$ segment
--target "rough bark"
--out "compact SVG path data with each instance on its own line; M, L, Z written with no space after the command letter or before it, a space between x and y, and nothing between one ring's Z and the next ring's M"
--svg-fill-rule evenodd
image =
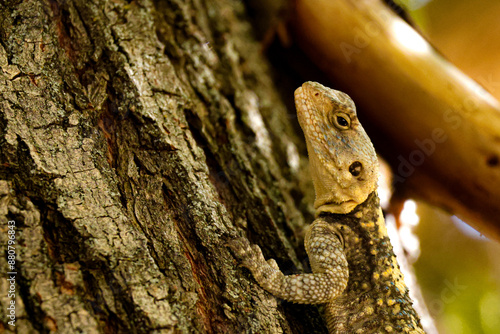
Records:
M305 220L301 213L310 210L303 202L304 191L313 189L299 182L304 163L296 144L300 142L290 127L287 111L274 91L267 66L254 39L240 0L180 1L31 0L3 2L0 8L0 94L0 180L1 249L6 253L8 221L16 221L16 327L7 324L6 270L2 270L0 282L0 331L8 333L77 333L242 333L309 333L325 331L316 307L281 303L256 285L248 271L238 266L225 244L229 238L247 233L251 240L261 245L266 256L274 258L290 272L301 266L293 249L300 243L300 232ZM5 255L0 260L0 268L7 268Z

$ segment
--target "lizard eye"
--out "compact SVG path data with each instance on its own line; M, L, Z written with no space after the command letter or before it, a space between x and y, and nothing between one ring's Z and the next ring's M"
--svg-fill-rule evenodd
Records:
M346 114L341 112L340 112L333 114L331 117L331 123L336 127L341 130L345 130L349 129L351 125L351 121L350 117Z

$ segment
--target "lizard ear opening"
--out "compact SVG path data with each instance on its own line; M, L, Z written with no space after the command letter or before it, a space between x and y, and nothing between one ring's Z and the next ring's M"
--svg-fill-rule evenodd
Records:
M356 161L350 165L349 168L349 172L355 177L359 176L361 173L363 169L363 166L361 162L357 161Z

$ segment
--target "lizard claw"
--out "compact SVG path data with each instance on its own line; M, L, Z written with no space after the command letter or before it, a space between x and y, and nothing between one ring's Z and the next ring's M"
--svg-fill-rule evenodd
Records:
M241 260L247 257L247 254L251 252L251 246L247 238L242 237L238 237L236 238L231 240L227 242L227 246L231 249L235 256L240 260Z
M266 262L259 246L257 245L251 245L247 238L241 237L229 241L227 244L234 254L237 259L241 261L244 267L251 268L258 264Z
M279 271L280 269L277 263L274 259L271 259L267 260L268 265L275 270Z

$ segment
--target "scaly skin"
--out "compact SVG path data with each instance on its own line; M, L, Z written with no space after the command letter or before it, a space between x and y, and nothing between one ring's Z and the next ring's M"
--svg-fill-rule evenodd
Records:
M316 219L309 228L305 238L305 247L314 273L284 276L273 259L266 262L258 245L250 245L246 238L231 241L230 246L242 262L252 273L259 285L277 297L293 302L311 304L326 304L325 313L329 333L425 333L415 311L385 228L385 223L376 190L378 175L378 163L372 144L358 120L352 100L345 94L312 82L307 82L295 91L295 100L299 122L305 134L309 156L311 172L316 194Z

